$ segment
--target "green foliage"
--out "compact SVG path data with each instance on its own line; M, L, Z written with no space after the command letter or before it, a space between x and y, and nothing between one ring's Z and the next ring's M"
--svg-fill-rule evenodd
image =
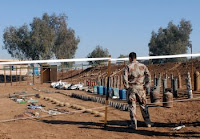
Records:
M96 48L90 53L89 53L87 57L90 58L99 58L108 57L109 55L108 49L104 48L106 49L103 49L102 46L98 46L100 45L96 46ZM99 64L103 62L106 62L104 61L89 61L89 63L90 65L95 64Z
M127 61L117 61L116 64L127 64L129 62ZM119 54L121 55L117 58L128 58L130 56L128 55Z
M75 31L72 29L67 27L67 17L65 14L61 14L57 17L54 13L51 16L46 13L44 13L42 17L43 18L39 18L35 17L30 25L31 26L25 25L24 25L18 28L16 27L11 26L6 28L3 35L4 41L4 47L2 48L7 49L7 50L11 56L20 59L38 60L41 59L49 59L55 57L58 59L69 58L73 58L78 47L77 48L79 41L80 43L80 39L75 37Z
M130 56L128 55L119 54L121 55L117 58L128 58Z
M190 46L190 40L189 42L190 37L189 37L192 30L192 26L190 22L191 21L181 20L179 25L177 25L177 26L172 23L172 21L168 23L168 27L163 29L162 27L159 28L158 33L155 33L153 30L150 42L148 45L149 47L150 55L155 55L153 56L162 55L169 55L182 54L187 53L188 46ZM171 61L176 61L185 60L182 58L178 58L174 59L166 59L165 63L166 62ZM155 63L159 63L159 61L157 60L152 61Z

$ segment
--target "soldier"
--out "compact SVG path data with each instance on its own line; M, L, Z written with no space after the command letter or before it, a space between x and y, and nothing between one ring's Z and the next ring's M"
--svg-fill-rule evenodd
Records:
M131 52L129 55L129 62L130 62L125 68L123 77L124 81L124 85L127 90L127 101L129 105L129 107L131 123L132 128L137 129L136 109L136 102L139 102L140 107L142 114L142 115L147 126L147 127L151 127L153 125L150 120L148 109L148 106L145 104L147 103L145 90L146 90L147 87L150 87L150 80L151 82L150 76L151 78L149 71L145 65L140 63L137 61L136 60L136 54L135 52Z

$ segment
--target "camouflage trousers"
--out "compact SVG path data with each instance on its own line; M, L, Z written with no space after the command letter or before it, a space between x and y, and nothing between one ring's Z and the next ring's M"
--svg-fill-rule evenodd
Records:
M131 124L134 128L137 128L137 124L136 111L136 102L140 103L139 104L142 115L145 122L147 124L151 123L149 114L148 110L148 106L145 104L147 103L146 98L146 94L144 89L142 88L144 87L132 87L127 90L127 99L126 99L129 105L129 110L130 114Z

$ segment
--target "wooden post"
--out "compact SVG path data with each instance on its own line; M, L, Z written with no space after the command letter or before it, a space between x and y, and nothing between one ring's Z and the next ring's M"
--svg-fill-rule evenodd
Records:
M29 67L27 67L27 74L26 76L27 80L26 78L27 82L26 80L28 86L29 82L28 79Z
M43 66L41 64L40 71L40 77L41 75L40 80L41 84L43 84Z
M178 73L178 88L181 89L182 88L182 84L181 75L182 74Z
M153 82L154 80L154 86L157 86L156 79L157 81L156 76L156 74L154 72L154 77Z
M114 88L114 83L115 79L114 81L114 75L112 78L112 82L111 87Z
M196 71L196 80L197 88L196 88L198 92L200 89L200 75L198 71Z
M10 77L11 87L12 85L12 66L10 66Z
M175 77L172 81L173 87L172 86L173 91L173 95L176 99L178 97L177 88L177 79Z
M165 76L166 82L166 88L168 88L168 76L166 72Z
M193 98L192 89L191 80L190 73L188 71L186 80L187 88L188 98Z
M194 82L193 75L194 77L193 68L193 59L191 55L191 64L192 64L191 69L191 86L193 89ZM191 46L191 53L192 55L192 44Z
M121 74L120 79L121 77L120 81L120 85L121 83L120 89L123 89L124 88L123 81L123 74Z
M115 76L115 86L113 87L117 88L117 76Z
M110 78L109 81L109 85L111 88L111 77L108 78Z
M27 68L27 86L29 83L29 65Z
M113 81L114 83L113 77L110 77L111 83L110 87L113 87Z
M120 80L119 74L117 77L117 88L119 88Z
M117 76L112 77L114 78L114 84L113 88L118 88L116 87L117 77L116 79Z
M174 80L173 74L171 74L171 88L173 88L173 78Z
M105 116L104 123L104 127L107 127L107 115L108 105L109 91L109 81L111 70L111 59L109 59L108 64L108 68L107 81L107 91L105 105ZM111 56L108 57L111 58Z
M194 89L195 91L199 91L200 89L200 79L199 76L200 78L199 73L197 70L194 75Z
M100 64L100 78L102 74L101 66Z
M4 65L4 82L6 87L6 80L7 82L6 77L6 69Z
M156 77L157 83L156 84L157 86L156 87L159 93L160 93L161 83L162 82L161 79L161 74L159 72L157 79Z
M105 77L105 86L107 86L107 77Z
M16 86L17 84L17 80L18 82L17 77L17 64L16 67Z
M20 67L20 78L19 85L21 82L21 64Z
M165 83L167 83L165 78L164 80L163 78L163 95L166 93L165 90L167 88L167 84Z
M71 83L72 81L72 69L71 71Z

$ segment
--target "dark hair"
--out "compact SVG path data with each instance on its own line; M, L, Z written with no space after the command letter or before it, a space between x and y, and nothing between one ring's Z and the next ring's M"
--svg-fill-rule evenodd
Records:
M135 52L131 52L129 55L129 58L131 58L132 62L135 58L136 60L136 56L137 57Z

